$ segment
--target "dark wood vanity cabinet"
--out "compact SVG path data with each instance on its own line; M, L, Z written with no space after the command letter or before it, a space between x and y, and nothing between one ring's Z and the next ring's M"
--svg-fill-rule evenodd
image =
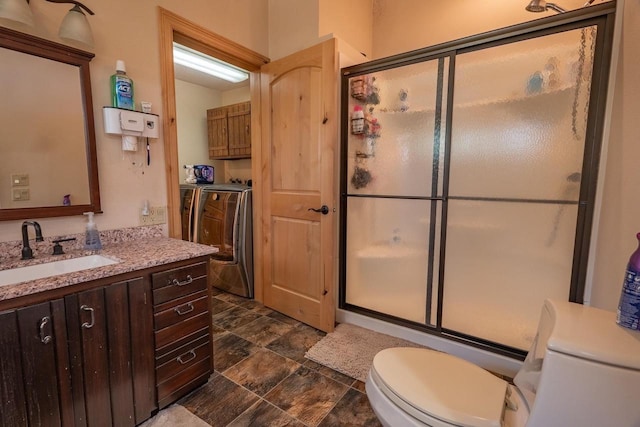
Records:
M67 426L103 425L108 426L133 426L147 419L156 408L154 388L155 383L150 288L148 279L141 277L69 295L59 299L0 313L0 358L2 365L1 395L3 403L0 419L0 425Z
M185 261L114 277L114 282L104 279L83 285L78 291L41 302L0 311L0 426L135 426L149 418L159 409L163 408L207 381L212 372L212 351L210 329L210 294L207 286L208 258L202 257L196 261Z
M154 306L155 344L156 371L158 402L159 409L166 406L207 381L212 372L212 356L210 300L207 282L208 262L200 262L189 265L153 274L152 279Z

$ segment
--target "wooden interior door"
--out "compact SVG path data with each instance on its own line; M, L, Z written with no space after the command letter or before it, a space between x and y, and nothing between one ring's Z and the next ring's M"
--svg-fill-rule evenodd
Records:
M337 201L334 176L338 150L337 131L337 57L335 40L331 40L262 66L261 71L262 139L263 253L264 304L269 307L324 331L332 331L335 323L335 266L337 216L334 211ZM327 206L326 214L311 211Z

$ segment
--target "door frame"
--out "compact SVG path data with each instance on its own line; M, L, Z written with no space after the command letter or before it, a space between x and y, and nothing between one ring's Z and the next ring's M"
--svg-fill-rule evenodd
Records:
M181 228L179 186L179 177L181 172L178 162L177 129L175 89L175 80L172 43L177 39L182 44L247 70L250 74L250 97L252 112L251 124L252 152L252 176L257 178L261 175L259 167L261 163L260 88L260 67L269 62L269 58L215 33L159 6L159 36L162 100L164 115L162 119L163 128L167 197L168 237L181 238ZM261 241L261 227L253 226L254 254L254 293L256 300L262 301L262 272L261 263L262 259L260 245L255 243ZM258 207L252 211L255 226L261 224L262 216L260 212L262 185L259 179L253 179L253 206Z

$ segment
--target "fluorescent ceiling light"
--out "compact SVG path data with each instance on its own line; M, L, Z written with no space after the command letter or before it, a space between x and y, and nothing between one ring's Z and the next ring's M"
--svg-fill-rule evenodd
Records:
M174 63L188 67L193 69L213 76L233 83L238 83L247 79L249 74L241 69L225 62L219 60L207 55L174 42L173 45L173 55Z

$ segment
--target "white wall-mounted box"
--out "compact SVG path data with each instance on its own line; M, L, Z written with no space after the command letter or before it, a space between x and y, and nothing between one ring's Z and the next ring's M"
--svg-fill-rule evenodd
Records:
M142 137L155 138L159 138L159 116L151 113L146 113L112 107L103 107L104 129L106 134L137 136Z

